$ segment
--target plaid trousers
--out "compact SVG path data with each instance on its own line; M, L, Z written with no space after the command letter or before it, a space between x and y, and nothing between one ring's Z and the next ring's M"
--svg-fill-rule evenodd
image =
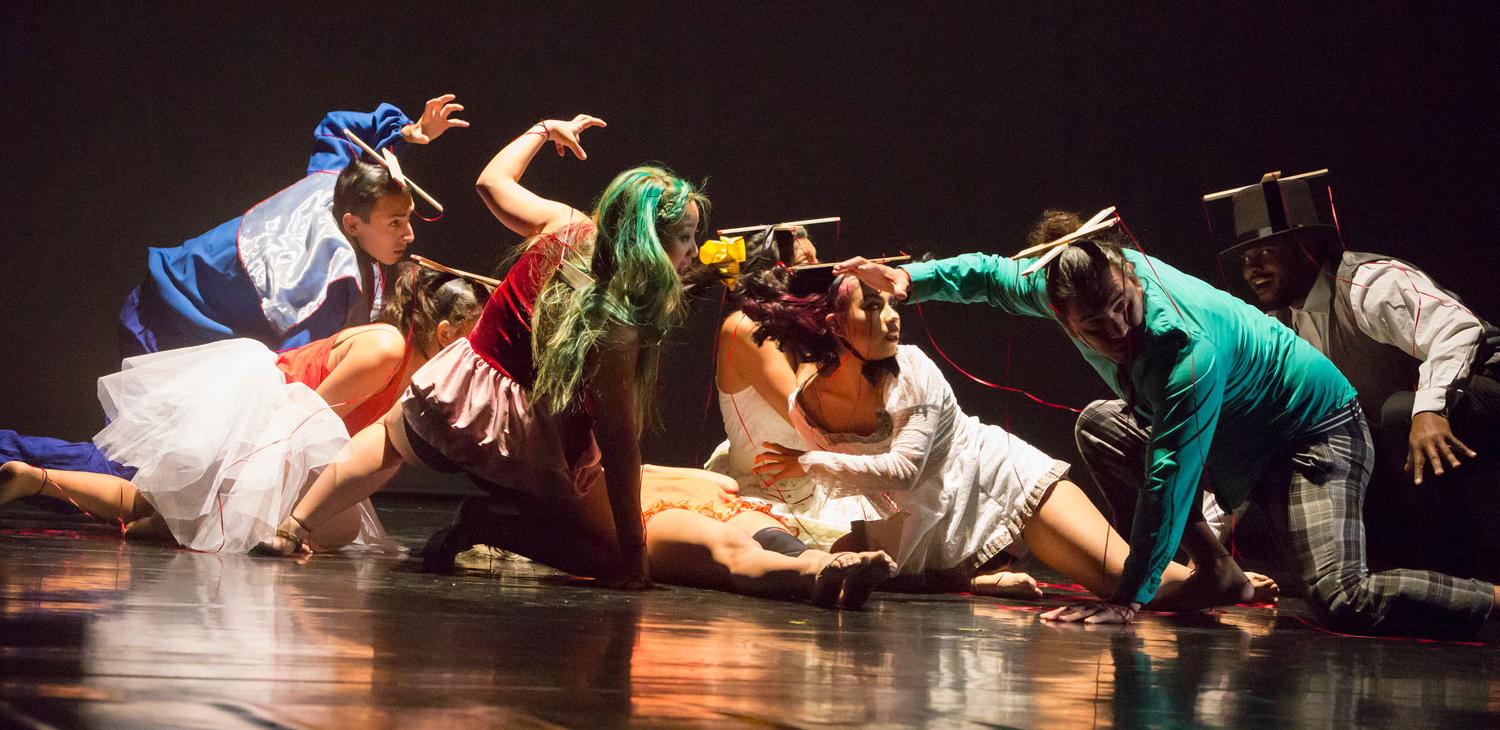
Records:
M1362 505L1373 462L1372 436L1357 405L1349 422L1322 433L1287 444L1249 499L1270 519L1272 534L1283 557L1295 567L1309 589L1305 599L1322 624L1334 629L1371 633L1464 636L1476 632L1489 615L1494 600L1493 585L1429 571L1398 569L1372 573L1367 569ZM1080 416L1074 431L1082 458L1098 482L1129 485L1138 491L1143 486L1149 429L1140 424L1123 400L1092 402Z

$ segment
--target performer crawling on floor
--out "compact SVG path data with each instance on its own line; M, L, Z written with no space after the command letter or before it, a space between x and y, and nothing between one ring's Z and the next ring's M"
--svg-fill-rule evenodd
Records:
M468 127L468 122L450 116L463 109L449 93L427 101L421 119L413 122L394 106L383 103L370 113L331 111L312 132L313 149L304 178L250 208L247 212L175 247L149 249L147 281L130 292L120 313L122 357L202 344L237 337L256 339L275 351L297 347L350 326L372 322L380 311L385 269L397 262L414 240L412 197L406 186L377 161L361 158L361 150L343 135L345 128L376 150L398 150L405 143L428 144L451 127Z
M405 262L378 323L352 327L295 349L276 354L253 340L234 339L129 358L123 371L100 379L101 400L111 421L88 445L25 436L5 444L0 457L27 456L0 465L0 504L33 495L73 505L98 518L128 525L127 537L166 538L198 551L242 553L271 535L315 475L333 460L350 436L388 412L421 363L472 328L489 293L481 284ZM313 537L321 549L333 550L350 543L392 548L371 505L365 500L334 517ZM89 471L56 467L62 463L78 464Z
M1195 503L1201 488L1210 489L1226 509L1246 499L1263 500L1266 514L1278 517L1273 533L1309 586L1307 600L1322 623L1347 630L1432 634L1471 634L1485 622L1500 590L1488 583L1417 570L1368 571L1360 509L1371 466L1370 436L1353 387L1329 360L1282 325L1234 297L1146 255L1101 238L1084 236L1052 247L1038 260L975 254L893 268L854 258L837 269L858 275L865 284L902 299L986 302L1011 314L1052 318L1061 323L1079 351L1121 398L1093 408L1082 417L1104 421L1098 430L1112 447L1089 464L1098 477L1140 484L1129 557L1106 601L1054 611L1043 618L1069 621L1124 622L1157 596L1180 540L1198 569L1185 593L1216 596L1239 588L1247 599L1253 591L1234 560L1207 528ZM1213 471L1212 483L1201 484L1206 469Z
M639 433L650 412L662 337L683 314L681 275L696 252L696 238L708 200L690 183L659 167L637 167L618 174L602 193L592 216L528 191L519 181L535 155L548 142L584 158L578 135L603 121L582 114L569 121L544 120L499 151L477 181L481 196L502 224L529 238L469 337L455 342L418 370L406 395L383 419L356 435L334 466L324 472L262 551L291 556L328 520L380 488L405 461L470 475L504 510L478 502L460 513L457 524L434 537L423 552L428 566L447 570L458 552L480 542L515 552L569 573L597 578L611 587L641 589L651 586L650 570L667 536L666 556L688 555L697 567L662 566L667 574L682 580L727 573L738 577L728 585L748 591L760 585L815 592L821 600L856 605L889 573L889 558L874 552L837 556L806 552L794 557L753 549L726 524L695 510L662 507L651 516L657 543L649 543L643 521ZM756 583L756 571L770 572L769 583ZM694 502L719 509L712 498Z

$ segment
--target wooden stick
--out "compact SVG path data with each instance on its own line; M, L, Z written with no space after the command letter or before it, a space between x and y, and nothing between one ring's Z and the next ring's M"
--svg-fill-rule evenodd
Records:
M807 264L788 267L792 271L799 271L831 267L836 266L842 262L832 262L828 263ZM901 255L872 259L868 263L878 263L882 264L894 262L910 260L911 255Z
M1053 241L1033 246L1011 256L1012 261L1028 257L1050 249L1058 248L1088 235L1114 226L1117 219L1111 218L1106 220L1081 227L1073 232Z
M421 266L431 269L465 278L485 284L493 288L497 288L501 282L496 279L453 268L436 262L419 255L411 255L412 260Z
M756 231L772 227L779 230L785 230L800 226L837 222L841 222L841 217L827 217L822 218L783 222L774 224L765 224L717 230L720 235Z
M403 174L398 179L407 185L420 197L440 213L444 212L444 207L411 179ZM343 134L355 143L381 165L390 169L389 163L377 152L351 131L346 128L342 130Z
M1209 202L1232 196L1241 191L1260 184L1260 183L1242 186L1201 196L1204 202ZM1318 170L1285 177L1280 177L1279 180L1286 181L1310 178L1324 175L1329 172L1329 168L1323 168Z

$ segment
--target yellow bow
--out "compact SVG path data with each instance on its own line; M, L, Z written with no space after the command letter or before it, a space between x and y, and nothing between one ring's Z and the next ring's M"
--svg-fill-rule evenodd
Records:
M706 241L700 246L699 259L705 265L715 267L725 281L725 285L730 288L734 288L740 269L740 264L746 260L746 244L742 235Z

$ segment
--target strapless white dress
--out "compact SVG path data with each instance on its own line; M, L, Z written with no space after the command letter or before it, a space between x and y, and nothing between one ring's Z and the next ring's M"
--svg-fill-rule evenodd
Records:
M808 448L806 442L752 386L734 393L717 392L727 438L710 458L705 468L734 478L740 486L741 497L770 503L774 514L786 518L790 525L798 529L800 538L812 547L827 550L836 539L849 532L852 520L876 520L888 515L891 510L881 510L867 497L860 495L833 497L810 478L789 479L770 485L752 472L754 456L763 450L759 444L769 442L803 450Z

